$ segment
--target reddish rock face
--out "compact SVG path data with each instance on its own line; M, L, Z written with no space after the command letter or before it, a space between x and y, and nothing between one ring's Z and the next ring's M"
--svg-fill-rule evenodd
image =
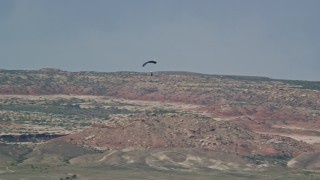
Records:
M290 156L294 156L306 151L313 151L314 149L311 145L288 138L271 135L264 135L256 133L240 125L229 122L218 122L210 118L191 116L182 116L162 115L158 116L154 115L148 115L143 113L131 118L116 120L111 120L105 124L97 124L80 132L57 139L68 141L76 144L101 147L113 149L118 149L126 147L163 148L197 148L234 153L252 155Z

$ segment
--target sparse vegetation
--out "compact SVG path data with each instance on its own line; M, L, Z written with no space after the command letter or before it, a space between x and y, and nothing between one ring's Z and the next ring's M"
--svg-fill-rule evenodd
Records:
M287 162L291 159L293 158L291 157L286 155L270 156L254 155L256 156L244 156L245 159L249 159L250 160L256 164L258 165L263 164L280 165L285 167L287 166Z
M172 109L156 108L155 109L151 109L146 111L146 114L149 115L160 115L172 113L175 114L173 113L177 113L177 110L173 109Z
M289 84L295 85L297 86L301 86L301 88L306 89L320 90L320 82L318 81L309 81L293 80L279 80L282 82Z

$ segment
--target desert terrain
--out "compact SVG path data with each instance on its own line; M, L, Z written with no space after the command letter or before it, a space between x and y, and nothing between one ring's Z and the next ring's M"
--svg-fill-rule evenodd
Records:
M0 179L315 179L320 178L320 162L319 158L320 146L320 82L284 80L278 80L263 77L212 75L184 72L155 72L153 77L147 73L129 72L104 73L100 72L69 72L56 69L42 69L36 71L14 70L0 70Z

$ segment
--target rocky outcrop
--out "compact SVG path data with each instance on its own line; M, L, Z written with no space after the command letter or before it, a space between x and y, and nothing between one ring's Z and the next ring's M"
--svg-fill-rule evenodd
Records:
M55 138L60 137L65 135L55 134L49 134L45 133L43 134L1 134L0 137L0 142L33 142L46 141Z

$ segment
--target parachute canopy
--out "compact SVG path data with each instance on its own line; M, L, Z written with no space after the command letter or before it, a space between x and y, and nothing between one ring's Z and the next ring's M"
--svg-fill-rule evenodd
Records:
M141 66L145 67L144 66L150 63L156 64L157 62L153 60L149 61L148 61L142 64L144 65Z

